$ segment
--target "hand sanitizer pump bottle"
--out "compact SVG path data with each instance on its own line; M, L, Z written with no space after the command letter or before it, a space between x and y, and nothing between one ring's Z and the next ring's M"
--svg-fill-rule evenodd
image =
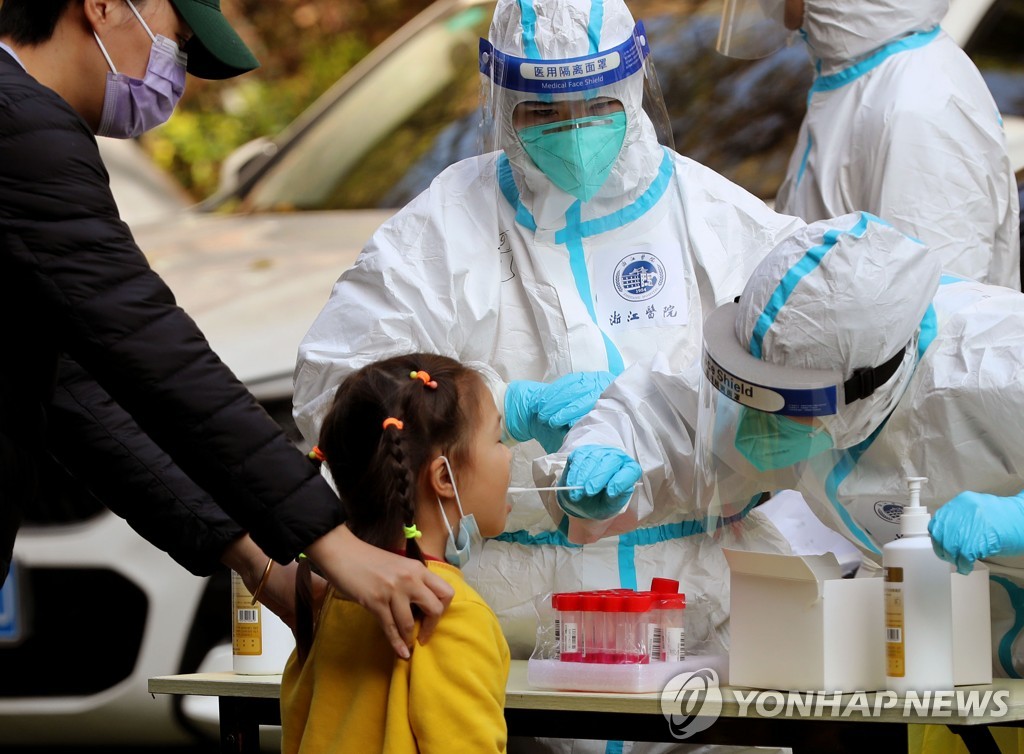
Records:
M924 477L907 477L911 501L903 510L900 522L900 537L884 546L882 555L884 572L887 687L895 692L949 690L953 689L953 657L951 583L952 566L934 553L928 531L929 513L920 503L920 487Z

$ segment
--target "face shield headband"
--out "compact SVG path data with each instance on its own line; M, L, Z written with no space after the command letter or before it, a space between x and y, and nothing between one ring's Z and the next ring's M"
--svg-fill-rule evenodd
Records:
M836 415L840 407L869 396L895 374L904 360L906 345L880 366L855 369L850 379L844 379L840 370L817 370L787 367L763 361L745 350L735 337L736 304L728 304L718 308L708 316L704 328L704 346L703 369L705 378L712 387L738 404L761 411L792 417L821 417Z
M495 84L505 89L532 94L565 94L583 92L608 86L628 78L642 69L650 50L643 23L637 22L630 37L618 45L608 50L568 59L530 59L507 55L494 47L488 40L481 38L479 48L479 69Z

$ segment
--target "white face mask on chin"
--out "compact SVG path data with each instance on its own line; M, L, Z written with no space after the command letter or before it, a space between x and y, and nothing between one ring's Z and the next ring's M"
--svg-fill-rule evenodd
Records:
M458 524L458 535L454 533L445 513L444 508L439 498L437 499L448 533L445 549L445 560L450 564L460 568L464 567L470 560L472 539L481 539L478 526L473 515L465 515L461 503L457 487L449 460L444 455L440 456L448 471L451 480L460 517Z

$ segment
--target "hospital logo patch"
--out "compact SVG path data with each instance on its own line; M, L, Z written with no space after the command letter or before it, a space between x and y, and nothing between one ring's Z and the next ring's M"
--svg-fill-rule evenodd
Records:
M623 258L616 266L612 275L614 289L621 298L630 302L644 301L654 297L665 287L666 282L665 265L653 254L644 252L631 254Z
M884 521L891 523L898 523L902 514L903 508L902 504L889 501L877 501L874 505L874 509L877 516Z

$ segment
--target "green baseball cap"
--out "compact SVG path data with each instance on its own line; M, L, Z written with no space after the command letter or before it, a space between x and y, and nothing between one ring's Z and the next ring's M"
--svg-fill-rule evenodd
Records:
M194 35L184 47L188 57L187 71L198 78L211 79L226 79L251 71L259 66L259 62L229 23L221 11L220 0L171 0L174 7L191 29Z

